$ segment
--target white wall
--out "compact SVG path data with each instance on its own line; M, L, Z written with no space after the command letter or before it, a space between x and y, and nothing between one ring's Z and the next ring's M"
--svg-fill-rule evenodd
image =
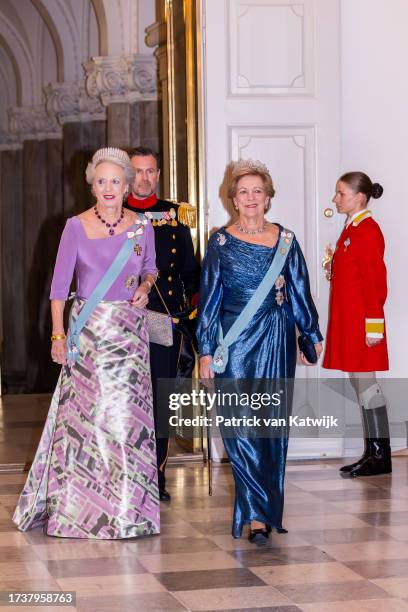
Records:
M408 0L341 0L341 30L342 40L341 51L342 99L341 171L362 170L384 186L383 198L371 202L374 215L381 226L385 236L389 294L386 306L386 318L390 358L390 377L408 377L408 371L408 250L408 180L408 80L406 75L408 55Z
M146 46L145 41L146 34L145 29L156 21L156 17L155 2L151 0L138 0L138 42L137 53L150 54L154 53L155 49L150 47Z
M408 0L301 0L295 5L287 0L203 0L206 44L203 49L206 161L206 231L225 223L227 215L220 198L220 187L226 163L241 156L258 157L270 165L279 192L270 215L295 229L304 247L312 280L313 295L321 316L322 330L325 335L328 303L327 286L321 267L324 246L329 242L334 243L340 232L344 218L336 214L332 219L325 218L322 211L331 204L336 178L346 170L362 170L384 185L384 197L372 203L374 215L382 227L386 240L386 258L389 274L389 296L386 313L391 370L384 376L408 378L407 363L408 349L408 286L406 268L408 264L408 207L405 202L405 189L408 166L407 138L408 126L408 80L405 75L408 55ZM293 59L296 50L302 58L302 64L312 76L307 91L297 92L293 83L283 91L279 87L289 70L282 58ZM299 164L288 142L288 155L282 148L283 139L296 130L295 144L302 146L300 126L306 126L306 157L310 164ZM391 407L391 419L396 422L406 418L398 412L404 407L400 397L393 398L395 385L388 379L383 385ZM331 448L328 440L322 439L310 451L316 456L322 453L339 454L338 449ZM347 410L347 426L359 420L359 412L355 404ZM315 370L309 375L331 376L341 376L340 372ZM301 33L296 34L296 15L304 21ZM315 135L308 150L308 132L311 128ZM311 191L297 189L299 185L307 185ZM303 454L301 450L292 447L292 454ZM268 40L266 32L271 36L275 47Z

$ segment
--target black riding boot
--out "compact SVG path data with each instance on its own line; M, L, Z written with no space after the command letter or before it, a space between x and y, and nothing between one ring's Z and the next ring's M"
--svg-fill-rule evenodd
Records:
M368 442L369 436L367 420L366 411L365 407L361 407L361 414L363 430L364 440L364 448L363 455L355 462L351 464L341 467L340 470L343 473L349 473L367 457L369 453L369 446Z
M365 476L370 476L391 473L392 469L390 440L388 419L386 405L381 407L366 410L367 423L369 436L368 443L368 455L359 462L349 473L350 477Z
M389 439L383 438L379 438L377 439L369 439L369 455L354 468L349 473L351 477L364 476L369 476L392 473L391 450Z

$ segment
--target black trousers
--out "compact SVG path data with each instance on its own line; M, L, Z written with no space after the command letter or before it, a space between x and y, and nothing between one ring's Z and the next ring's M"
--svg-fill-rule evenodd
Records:
M159 379L166 379L175 378L177 373L177 368L181 345L182 335L178 332L174 330L173 335L174 339L173 346L167 347L153 343L150 344L150 362L153 392L153 402L154 418L156 434L156 446L159 490L165 490L165 470L168 456L169 442L169 438L157 438L157 430L159 419L161 423L168 422L170 412L168 404L159 405L158 394L158 383Z

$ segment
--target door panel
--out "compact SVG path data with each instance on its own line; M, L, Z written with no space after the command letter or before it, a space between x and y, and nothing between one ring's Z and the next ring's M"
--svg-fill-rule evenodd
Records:
M335 182L339 173L340 138L339 0L300 0L294 3L289 0L202 0L203 43L202 52L204 83L203 87L206 205L206 233L228 222L232 213L224 196L223 184L227 163L240 157L260 159L267 165L275 182L276 194L267 219L279 222L295 232L305 254L310 274L312 294L319 312L322 332L326 330L329 287L321 266L325 245L334 244L342 222L337 214L327 218L323 211L330 206ZM343 441L323 438L310 444L306 439L293 439L289 453L296 456L310 456L309 448L313 447L312 456L343 454ZM315 377L331 375L327 371L299 366L296 376L310 380L310 388L316 389ZM303 397L295 397L295 404L309 402L309 392L306 384ZM326 414L318 394L316 412Z

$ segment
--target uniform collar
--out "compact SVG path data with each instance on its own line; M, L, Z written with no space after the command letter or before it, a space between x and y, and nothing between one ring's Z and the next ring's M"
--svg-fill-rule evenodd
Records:
M364 209L366 210L356 212L351 218L346 221L345 227L348 228L352 223L355 227L356 226L361 222L367 218L372 217L372 214L370 210Z
M142 199L135 197L131 193L128 197L128 203L131 208L143 209L144 210L149 208L153 206L157 203L158 199L156 193L155 193L150 196Z

